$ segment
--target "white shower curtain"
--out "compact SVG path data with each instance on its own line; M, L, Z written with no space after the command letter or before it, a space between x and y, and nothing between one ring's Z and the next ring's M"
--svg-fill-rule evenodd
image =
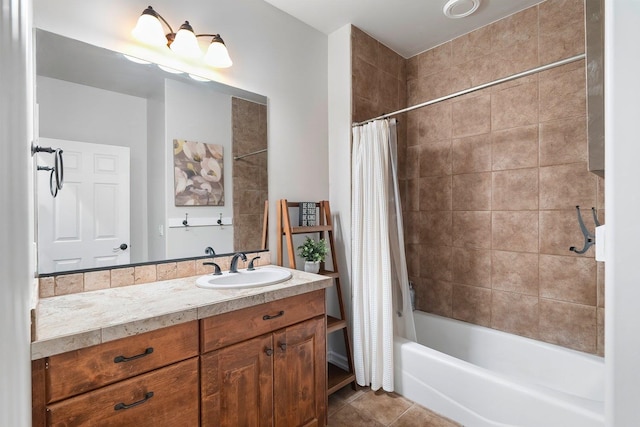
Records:
M354 357L357 384L377 390L381 387L386 391L394 391L393 333L415 341L415 329L410 301L397 175L397 147L395 121L380 120L353 128L352 175L352 278Z

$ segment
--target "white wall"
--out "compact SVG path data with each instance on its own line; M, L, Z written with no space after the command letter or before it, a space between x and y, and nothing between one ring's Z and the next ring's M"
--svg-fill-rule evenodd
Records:
M3 150L0 159L0 218L0 426L31 426L30 371L30 301L32 290L34 260L33 243L33 196L32 163L29 149L33 134L33 91L34 81L32 61L31 5L30 1L0 0L0 117L0 146Z
M183 64L185 69L268 97L269 180L270 216L275 220L275 199L286 198L293 201L328 199L327 98L327 37L297 20L260 0L209 1L187 0L183 1L157 0L152 6L176 27L187 18L197 32L219 32L226 42L234 63L232 68L218 72L196 69L191 64ZM148 2L124 0L57 0L54 4L46 0L34 0L34 19L37 27L106 48L133 53L150 59L154 52L140 51L130 38L130 32L142 10L148 6ZM270 222L270 246L275 260L275 221Z
M166 259L165 247L166 241L166 222L165 218L166 212L165 167L149 167L148 172L147 190L148 206L148 216L146 220L146 226L149 239L149 260ZM148 165L165 165L167 154L165 132L165 115L164 92L161 99L151 98L147 100L147 114L148 118L147 127Z
M329 196L335 229L335 237L343 298L349 320L351 309L351 159L351 25L348 24L329 35L328 46L329 106L329 156L331 160L329 164ZM328 341L335 350L345 354L338 334L332 334ZM337 301L333 298L328 298L328 304L329 310L336 311Z
M130 245L131 262L139 262L148 260L148 247L147 228L139 226L146 223L147 214L147 99L141 98L42 76L37 76L37 101L39 105L39 136L43 137L107 145L129 147L131 158L130 178L131 186L130 200L131 224Z
M638 121L640 117L640 50L637 42L640 38L640 2L636 0L605 0L605 125L606 133L605 156L606 178L605 182L607 235L606 246L606 311L605 315L606 419L608 426L640 426L640 371L638 364L640 357L640 270L637 266L640 235L640 169L637 164L640 159L640 139L638 129Z
M231 97L208 88L195 86L172 80L165 80L166 167L165 167L166 209L167 218L175 218L182 221L188 213L188 219L205 218L215 223L221 213L223 218L233 218L232 152ZM208 207L204 206L195 207L175 206L174 190L173 139L179 139L223 146L223 177L225 202L223 206ZM166 253L168 259L172 259L204 255L205 248L210 246L219 254L233 252L233 226L214 226L167 228L166 239Z

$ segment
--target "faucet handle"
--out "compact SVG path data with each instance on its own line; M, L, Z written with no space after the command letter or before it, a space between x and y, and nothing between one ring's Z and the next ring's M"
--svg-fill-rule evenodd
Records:
M221 269L220 269L219 265L214 262L203 262L202 265L211 265L214 267L214 271L213 275L222 275Z
M251 271L255 270L254 265L254 261L261 258L259 257L261 256L257 256L253 258L252 258L249 263L247 270L250 271Z
M215 256L216 254L213 248L209 246L205 248L205 254L211 256Z

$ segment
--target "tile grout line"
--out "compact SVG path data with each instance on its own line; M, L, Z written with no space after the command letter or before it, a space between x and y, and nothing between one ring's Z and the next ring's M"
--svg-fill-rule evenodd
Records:
M411 409L417 405L414 401L409 407L398 416L385 426L389 427L391 426L401 418Z

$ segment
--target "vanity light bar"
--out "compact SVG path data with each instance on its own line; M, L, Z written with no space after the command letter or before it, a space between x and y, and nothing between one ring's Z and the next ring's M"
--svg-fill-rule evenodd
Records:
M230 57L225 43L219 34L195 34L193 28L187 20L182 24L176 33L166 20L149 5L142 13L132 31L133 37L139 41L145 44L159 47L165 45L169 47L173 52L182 57L191 59L202 57L202 52L198 44L197 37L211 37L211 41L203 60L207 65L216 68L229 68L233 63ZM166 25L169 31L165 35L162 24Z

